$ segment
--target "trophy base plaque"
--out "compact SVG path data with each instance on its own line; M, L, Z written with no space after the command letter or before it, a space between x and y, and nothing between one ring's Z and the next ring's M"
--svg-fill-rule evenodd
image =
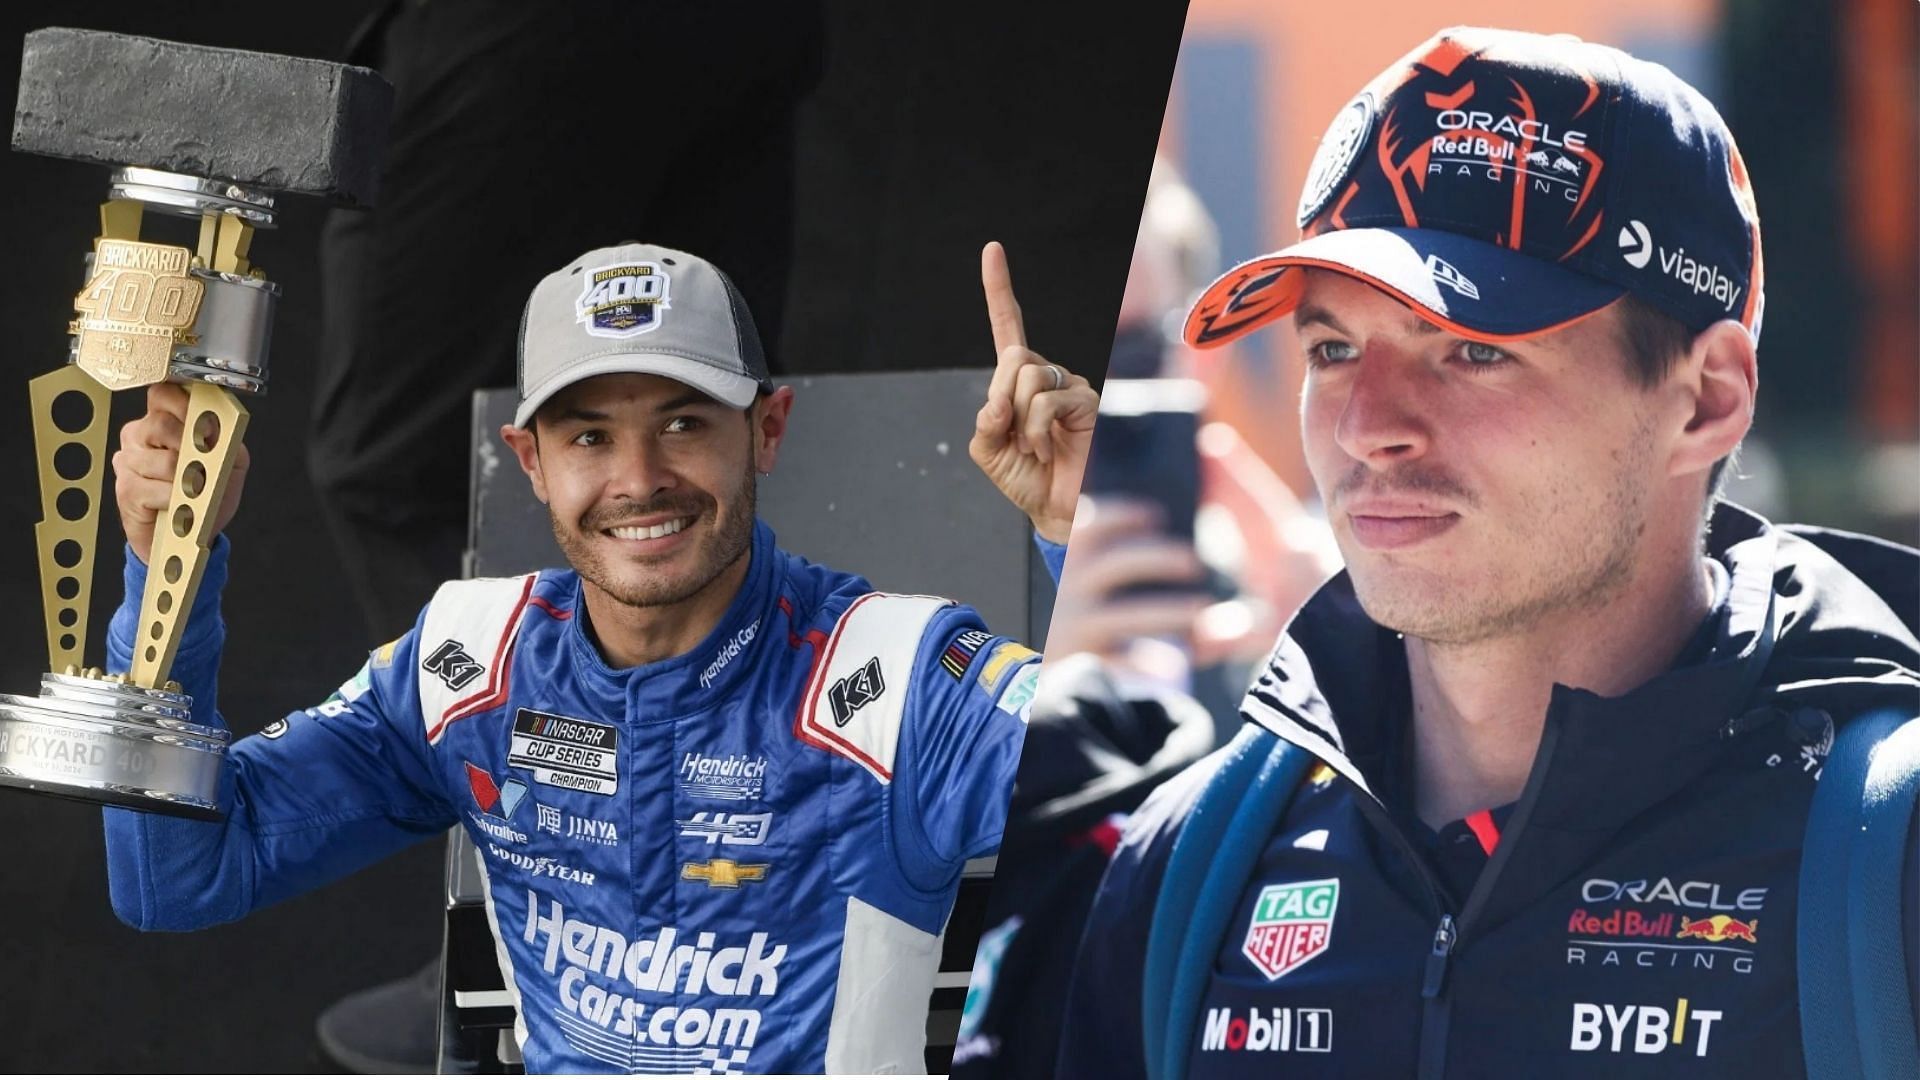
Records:
M0 694L0 785L169 815L218 820L217 798L221 767L231 738L228 732L191 723L190 698L182 693L144 688L111 678L44 674L40 698Z

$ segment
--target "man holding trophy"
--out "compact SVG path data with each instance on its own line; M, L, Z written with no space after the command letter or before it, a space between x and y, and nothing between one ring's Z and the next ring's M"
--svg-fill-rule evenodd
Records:
M754 515L756 478L775 468L794 392L770 382L750 315L723 272L686 252L630 243L589 252L541 281L527 304L519 342L520 406L501 434L545 504L572 569L445 584L410 633L382 648L326 703L291 715L227 752L212 822L108 810L110 889L119 916L142 929L186 930L225 921L341 876L460 822L481 848L491 917L529 1071L749 1072L919 1071L925 1004L963 862L997 848L1039 656L987 631L970 609L936 598L873 593L865 581L785 554ZM1065 541L1096 408L1092 388L1027 351L1002 252L990 245L982 265L1000 358L971 448L975 458L1047 541ZM115 457L118 503L130 542L127 597L108 634L112 667L138 649L152 538L163 532L187 427L181 389L159 384ZM215 541L172 668L200 724L213 728L227 542ZM212 521L221 528L236 510L245 473L237 468Z
M392 101L391 87L367 68L84 30L48 28L26 35L12 143L16 150L114 167L83 285L75 300L67 362L29 382L43 515L37 531L48 662L39 697L0 693L0 785L181 815L218 816L213 797L230 737L224 729L194 722L190 701L169 674L205 570L231 470L244 470L247 411L237 395L265 392L271 326L280 290L251 258L255 232L275 226L281 194L317 197L348 208L372 205ZM137 602L138 640L111 674L84 662L111 392L161 386L180 423L174 472L168 472L151 553L159 568Z
M114 911L139 929L186 930L224 922L344 875L460 822L480 847L490 915L530 1071L727 1072L920 1071L926 1003L964 861L997 848L1039 665L1036 652L986 631L972 610L935 597L891 595L783 552L755 512L755 480L775 467L795 395L771 382L752 317L729 278L694 254L632 243L591 251L541 281L527 303L519 337L519 410L501 434L548 509L570 569L444 585L410 633L382 648L330 699L234 744L215 706L228 540L248 469L240 392L264 390L269 329L278 290L249 259L254 229L273 224L275 193L296 192L351 206L371 203L392 90L366 68L59 28L27 37L15 149L117 166L73 324L70 360L31 383L44 515L39 531L49 664L39 697L0 694L0 784L103 803ZM974 459L1032 520L1056 576L1096 412L1091 386L1027 350L1003 255L993 244L982 264L999 360L971 447ZM84 663L110 391L143 391L148 412L124 428L112 465L129 555L105 670Z

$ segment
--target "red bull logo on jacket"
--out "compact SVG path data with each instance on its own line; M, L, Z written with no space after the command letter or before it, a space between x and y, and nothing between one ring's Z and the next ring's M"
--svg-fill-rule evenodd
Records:
M1737 938L1757 945L1757 920L1741 920L1723 914L1695 920L1683 918L1676 939L1696 938L1715 943Z
M1667 938L1673 936L1677 916L1671 912L1650 915L1642 911L1631 909L1615 909L1604 912L1590 912L1581 907L1570 914L1568 933L1617 937Z

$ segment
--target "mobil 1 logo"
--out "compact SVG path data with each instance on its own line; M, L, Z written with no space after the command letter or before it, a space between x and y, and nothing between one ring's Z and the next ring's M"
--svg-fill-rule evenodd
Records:
M1327 1053L1332 1051L1333 1011L1327 1008L1273 1007L1265 1009L1249 1007L1242 1018L1229 1008L1209 1008L1202 1031L1201 1052L1206 1053L1225 1051Z
M571 718L521 707L515 718L508 765L531 770L536 783L606 796L617 794L619 778L617 749L618 731L613 725Z

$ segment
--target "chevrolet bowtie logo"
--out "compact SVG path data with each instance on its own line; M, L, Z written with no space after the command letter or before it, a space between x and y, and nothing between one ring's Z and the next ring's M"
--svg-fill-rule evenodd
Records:
M743 865L728 859L717 859L702 863L683 864L681 879L705 882L709 887L718 888L737 889L744 881L760 881L766 878L769 864L751 864Z

